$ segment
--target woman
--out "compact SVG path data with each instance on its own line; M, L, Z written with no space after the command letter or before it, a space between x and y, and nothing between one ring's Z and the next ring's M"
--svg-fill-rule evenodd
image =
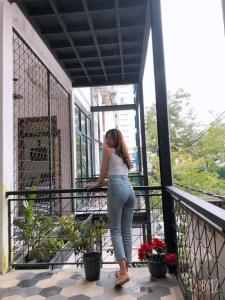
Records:
M108 172L108 186L107 199L108 217L110 233L115 256L116 259L119 264L120 270L116 272L116 286L122 285L130 280L128 272L128 266L131 261L132 255L132 236L131 232L135 201L135 195L132 187L128 179L128 171L131 167L131 163L127 148L124 141L122 134L118 129L112 129L106 132L105 138L103 155L99 178L96 183L91 183L86 185L86 189L101 187L107 184L105 179Z

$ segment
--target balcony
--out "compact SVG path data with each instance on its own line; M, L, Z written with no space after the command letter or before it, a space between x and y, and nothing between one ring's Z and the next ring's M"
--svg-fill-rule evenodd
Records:
M225 299L225 213L223 209L174 187L172 175L166 87L161 20L160 1L149 0L133 1L122 0L68 1L32 1L23 0L15 1L18 5L13 9L23 11L25 15L22 24L30 23L36 28L41 42L45 41L48 48L60 62L56 68L52 68L52 58L48 67L23 37L30 30L22 30L18 24L18 32L10 25L12 36L6 45L11 45L13 56L13 72L9 75L10 70L4 61L4 78L8 78L12 84L3 85L4 97L8 101L4 104L3 133L4 156L0 161L4 163L3 174L9 181L6 186L0 182L8 208L1 206L0 219L5 221L1 223L0 244L1 271L8 268L11 272L0 275L0 298L4 300L17 299L106 299L159 299L163 300L176 299ZM132 232L133 240L132 262L130 267L131 281L121 289L113 289L114 275L116 268L112 253L109 231L102 239L99 249L102 255L101 279L93 283L84 280L82 257L75 254L68 241L60 233L60 227L55 228L50 238L59 245L53 251L46 247L49 235L42 233L54 224L53 219L58 216L75 216L80 220L97 220L101 217L107 221L107 190L103 188L87 192L82 188L84 183L94 180L93 171L87 172L82 170L82 156L77 155L82 171L86 176L74 179L78 173L74 166L75 149L71 145L77 143L80 149L92 149L91 141L95 142L90 121L85 114L79 111L79 118L71 125L71 101L72 88L114 85L117 84L131 84L135 86L135 102L131 104L96 106L90 105L87 115L106 111L127 110L134 110L136 114L136 134L139 162L139 172L131 177L136 195L136 205ZM160 186L149 186L147 162L143 92L143 77L149 32L151 32L154 71L160 174ZM148 265L138 260L137 247L154 236L164 239L170 252L176 252L178 259L177 267L169 268L165 279L155 279L149 275ZM25 223L25 208L32 202L33 213L41 213L41 222L32 218L31 231L27 240L17 222ZM72 129L73 125L79 127L79 141L75 143ZM56 69L65 72L57 78L57 74ZM12 130L8 136L8 121ZM91 161L85 151L84 159ZM7 246L3 254L3 241ZM36 185L38 190L31 189L32 185ZM41 225L41 234L36 234ZM13 94L13 105L9 106ZM8 166L13 166L13 170L7 170ZM35 253L30 260L30 252ZM4 38L9 34L4 31ZM37 163L36 169L31 166Z
M132 286L140 292L148 284L148 290L153 298L155 284L160 284L162 293L164 284L173 289L173 282L178 290L181 288L186 297L194 297L201 299L214 295L215 299L225 296L225 267L224 263L225 247L225 240L224 236L225 224L224 210L180 190L174 187L148 187L140 186L134 188L136 196L136 205L132 233L133 237L131 270L133 280L128 285L132 291ZM80 189L41 191L20 191L8 192L9 215L10 267L17 269L52 268L52 272L42 273L55 278L59 271L66 274L74 275L74 271L67 271L75 268L81 272L79 276L82 282L82 258L74 254L65 242L65 237L60 237L57 230L53 236L64 241L64 246L57 250L51 259L41 262L27 261L27 255L29 251L29 246L21 233L21 229L16 226L15 220L24 219L21 207L24 201L35 201L34 211L42 212L45 218L64 215L75 215L79 219L86 220L91 214L92 221L101 217L106 219L107 190L103 188L90 192ZM138 260L137 247L145 241L149 235L164 238L167 233L176 232L173 237L179 262L175 274L168 272L165 279L157 280L157 283L150 276L146 265ZM115 264L114 260L110 253L112 249L108 231L102 240L100 251L102 255L102 262L101 279L96 283L108 284L112 289ZM167 229L163 226L168 216L165 210L171 196L175 203L174 210L176 220L170 219ZM42 236L36 251L50 252L49 248L43 249L44 242L49 237ZM30 274L26 271L16 271L11 275L20 274ZM33 224L33 236L35 236L36 224ZM146 211L146 205L150 204L150 208ZM162 196L165 192L165 203ZM139 293L136 297L141 297Z
M68 243L63 235L64 246L55 253L51 260L43 262L27 262L26 258L29 251L29 246L23 235L22 230L15 225L17 219L24 220L24 212L22 208L24 201L35 201L33 214L42 212L44 216L44 221L51 216L74 215L79 219L87 219L91 213L92 219L106 218L106 194L107 190L103 188L89 192L83 189L42 191L31 191L7 192L10 216L9 235L10 245L14 245L10 250L10 265L15 271L1 276L0 289L0 296L4 299L4 297L29 297L26 299L44 299L48 297L52 299L78 299L104 299L108 297L122 299L184 299L174 273L167 273L164 279L151 278L146 263L142 263L138 260L137 249L140 243L145 242L149 229L154 236L164 237L161 187L146 187L140 186L135 188L136 204L132 233L133 237L133 245L132 262L130 269L131 281L122 288L114 288L115 264L113 257L109 254L112 249L109 232L103 237L100 250L102 254L102 266L100 278L97 282L89 282L84 279L84 272L82 266L82 258L76 255L67 247ZM37 251L51 251L43 248L44 242L48 237L42 235ZM146 215L145 201L151 202L151 210ZM37 224L33 224L32 231L36 237ZM55 237L60 238L59 231L55 231ZM131 177L131 180L137 180L136 175ZM39 270L45 267L49 270Z

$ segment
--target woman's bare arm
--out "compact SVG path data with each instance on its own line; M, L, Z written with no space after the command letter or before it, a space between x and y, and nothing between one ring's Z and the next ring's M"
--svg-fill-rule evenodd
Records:
M107 147L105 147L103 152L103 156L100 171L100 175L97 182L95 183L90 183L85 186L86 189L89 189L101 187L107 185L107 180L105 179L107 174L109 164L109 160L111 153L112 155L112 150Z

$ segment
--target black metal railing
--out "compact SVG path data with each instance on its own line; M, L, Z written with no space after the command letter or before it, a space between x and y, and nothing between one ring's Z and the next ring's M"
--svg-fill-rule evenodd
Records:
M180 286L186 299L225 299L225 210L176 188L177 187L167 187L166 192L173 197L175 204L176 228L176 240L178 259L177 272L177 276L179 280Z
M61 266L67 264L73 264L77 265L82 264L81 256L75 254L69 245L68 240L62 235L60 226L57 222L57 217L64 216L75 216L76 220L86 220L92 216L92 221L97 220L101 217L107 221L107 188L101 188L90 191L83 189L47 190L31 191L21 191L7 192L6 195L8 199L9 237L9 262L11 267L20 268L46 266ZM147 228L151 228L152 235L164 239L164 232L162 208L162 200L161 187L134 187L136 198L136 203L133 222L132 235L133 250L132 253L132 260L134 264L139 263L138 258L138 248L140 244L147 240ZM112 247L108 226L107 231L102 240L101 250L102 254L102 263L105 264L115 263L112 253ZM150 209L146 209L146 198L149 203ZM74 211L70 210L73 206Z
M129 173L128 177L133 186L144 186L144 175L139 173ZM75 179L75 186L76 188L80 188L85 187L83 186L87 183L98 181L97 180L99 176L100 175L95 175L92 177L79 177Z
M189 192L195 196L199 197L213 204L219 206L217 207L225 208L225 196L223 196L216 194L212 192L204 191L200 189L189 187L185 185L181 184L175 183L175 186L179 187L177 188L182 188L182 190Z

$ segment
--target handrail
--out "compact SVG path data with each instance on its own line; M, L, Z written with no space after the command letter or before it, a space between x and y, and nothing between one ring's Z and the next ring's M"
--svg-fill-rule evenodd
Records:
M178 201L181 201L190 207L195 212L199 213L205 218L212 222L218 226L225 232L225 210L197 197L192 195L177 188L173 186L168 186L164 188L166 189L165 190L172 195L178 198Z
M100 175L98 174L96 174L91 177L78 177L74 179L76 180L87 180L98 179ZM144 175L140 173L136 172L132 173L128 173L128 176L129 178L132 177L130 178L135 177L143 177Z
M188 187L184 185L176 183L173 183L176 185L180 187L182 187L189 190L200 193L205 195L212 196L212 197L222 199L220 200L225 201L225 196L221 196L211 192L208 192L200 190L194 188Z
M28 190L14 191L10 191L6 192L6 197L12 196L15 195L20 195L39 194L43 194L66 193L73 193L92 192L106 192L107 190L107 188L105 187L103 188L96 188L89 190L83 188L67 189L51 189L33 190ZM134 190L137 191L161 190L163 188L160 186L133 186Z

